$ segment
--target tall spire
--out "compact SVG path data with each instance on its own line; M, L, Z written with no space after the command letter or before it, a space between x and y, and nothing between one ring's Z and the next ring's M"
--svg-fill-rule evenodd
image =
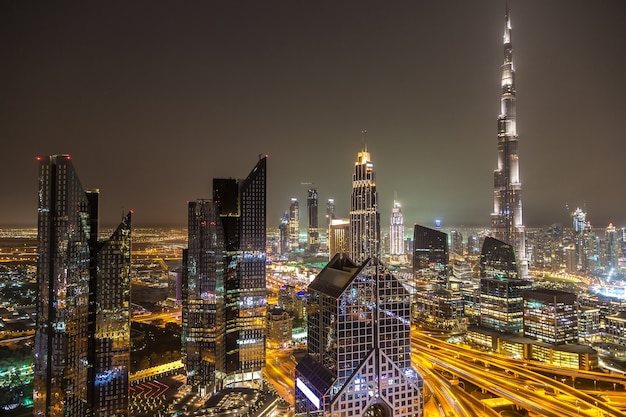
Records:
M503 39L504 57L502 68L501 93L501 108L498 120L498 166L494 173L494 210L492 214L492 223L493 233L496 238L512 245L515 249L520 269L520 277L528 276L525 249L525 236L522 215L521 184L519 171L518 140L516 125L516 104L515 71L513 63L512 46L512 30L509 11L507 4L505 14L505 22Z

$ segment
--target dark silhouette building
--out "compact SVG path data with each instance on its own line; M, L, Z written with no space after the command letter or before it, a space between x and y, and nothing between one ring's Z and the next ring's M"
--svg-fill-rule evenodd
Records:
M418 275L426 270L433 273L443 279L446 277L449 260L448 241L446 233L416 224L414 228L413 257L413 270L414 274Z

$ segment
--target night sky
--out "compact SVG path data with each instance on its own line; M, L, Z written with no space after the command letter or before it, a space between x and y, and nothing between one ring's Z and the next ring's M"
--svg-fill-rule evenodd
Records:
M492 0L452 1L248 1L141 1L71 2L0 1L0 225L36 226L37 156L70 153L84 188L100 188L102 225L119 223L124 210L134 209L133 225L186 225L186 201L210 197L212 177L244 178L256 163L260 154L268 154L268 225L276 226L291 197L299 197L304 226L307 184L312 182L319 192L321 225L327 198L335 198L339 217L348 215L352 172L365 130L376 173L383 229L388 227L394 192L402 204L405 223L431 226L436 218L446 225L489 225L493 202L493 173L497 160L496 122L499 111L505 2ZM517 76L517 112L524 220L527 227L569 222L567 207L585 206L593 227L626 226L626 133L626 1L525 0L509 2L513 29L513 53Z

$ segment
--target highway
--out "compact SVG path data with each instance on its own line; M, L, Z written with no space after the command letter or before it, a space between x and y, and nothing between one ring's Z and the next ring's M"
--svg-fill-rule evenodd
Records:
M552 416L563 416L584 415L601 416L601 415L626 417L626 414L603 396L593 395L572 387L529 368L528 364L495 354L477 351L457 345L452 345L421 333L412 332L414 360L420 372L427 374L429 364L476 386L485 392L489 392L495 396L504 398L519 406L539 415ZM566 370L576 377L600 380L615 380L619 376L585 372L577 373L576 370ZM448 409L454 409L455 403L448 401L447 405ZM622 378L620 383L626 383L626 379ZM475 409L475 415L479 415Z

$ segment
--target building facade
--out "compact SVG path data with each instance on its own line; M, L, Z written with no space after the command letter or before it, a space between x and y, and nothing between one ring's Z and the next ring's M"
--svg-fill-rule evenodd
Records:
M363 416L398 417L423 416L423 381L421 376L411 365L410 308L409 295L400 282L382 265L371 259L358 266L343 254L337 254L308 286L308 339L307 354L296 366L295 408L297 416Z
M38 416L128 416L128 403L130 352L130 270L131 214L127 214L108 241L98 242L98 190L84 190L69 155L53 155L39 159L37 287L38 291L34 359L33 415Z
M523 332L526 337L554 345L558 345L578 342L579 331L577 298L576 294L562 291L547 289L539 289L523 292Z
M222 382L226 376L225 361L225 293L224 286L225 264L224 238L223 229L216 205L211 200L199 200L188 204L188 248L183 251L182 294L182 326L181 345L182 357L187 376L187 384L196 387L205 392L214 392L222 388Z
M289 209L289 242L291 250L295 250L299 248L299 230L300 226L299 211L299 204L297 198L292 198L291 203Z
M447 277L449 260L448 241L447 234L441 231L415 224L414 229L413 256L413 272L415 276L432 276L442 283Z
M226 322L225 339L226 362L225 367L226 376L224 382L225 387L244 385L262 386L262 370L265 364L266 270L266 185L267 157L262 157L245 180L213 179L213 201L217 207L224 234L225 266L224 288L225 292L225 318Z
M522 278L528 276L528 268L525 253L525 238L522 212L521 183L518 150L518 137L516 127L516 105L515 70L513 62L511 36L511 23L507 5L503 42L504 42L504 62L502 66L501 97L501 110L498 119L498 163L497 168L494 172L494 210L492 214L492 225L494 237L511 245L515 248L518 260L519 273Z
M307 203L308 225L307 229L308 243L308 251L315 254L319 249L320 239L318 225L318 194L316 189L309 189L308 192Z
M353 261L359 264L370 258L380 258L380 216L378 206L378 195L376 189L376 179L370 154L366 146L358 153L352 180L352 187L350 217L350 256Z
M348 253L350 246L350 223L349 219L333 219L330 226L328 239L329 253L329 259L333 258L336 253Z
M396 200L394 201L390 223L390 249L389 254L393 256L399 256L404 255L404 227L403 216L400 203Z

